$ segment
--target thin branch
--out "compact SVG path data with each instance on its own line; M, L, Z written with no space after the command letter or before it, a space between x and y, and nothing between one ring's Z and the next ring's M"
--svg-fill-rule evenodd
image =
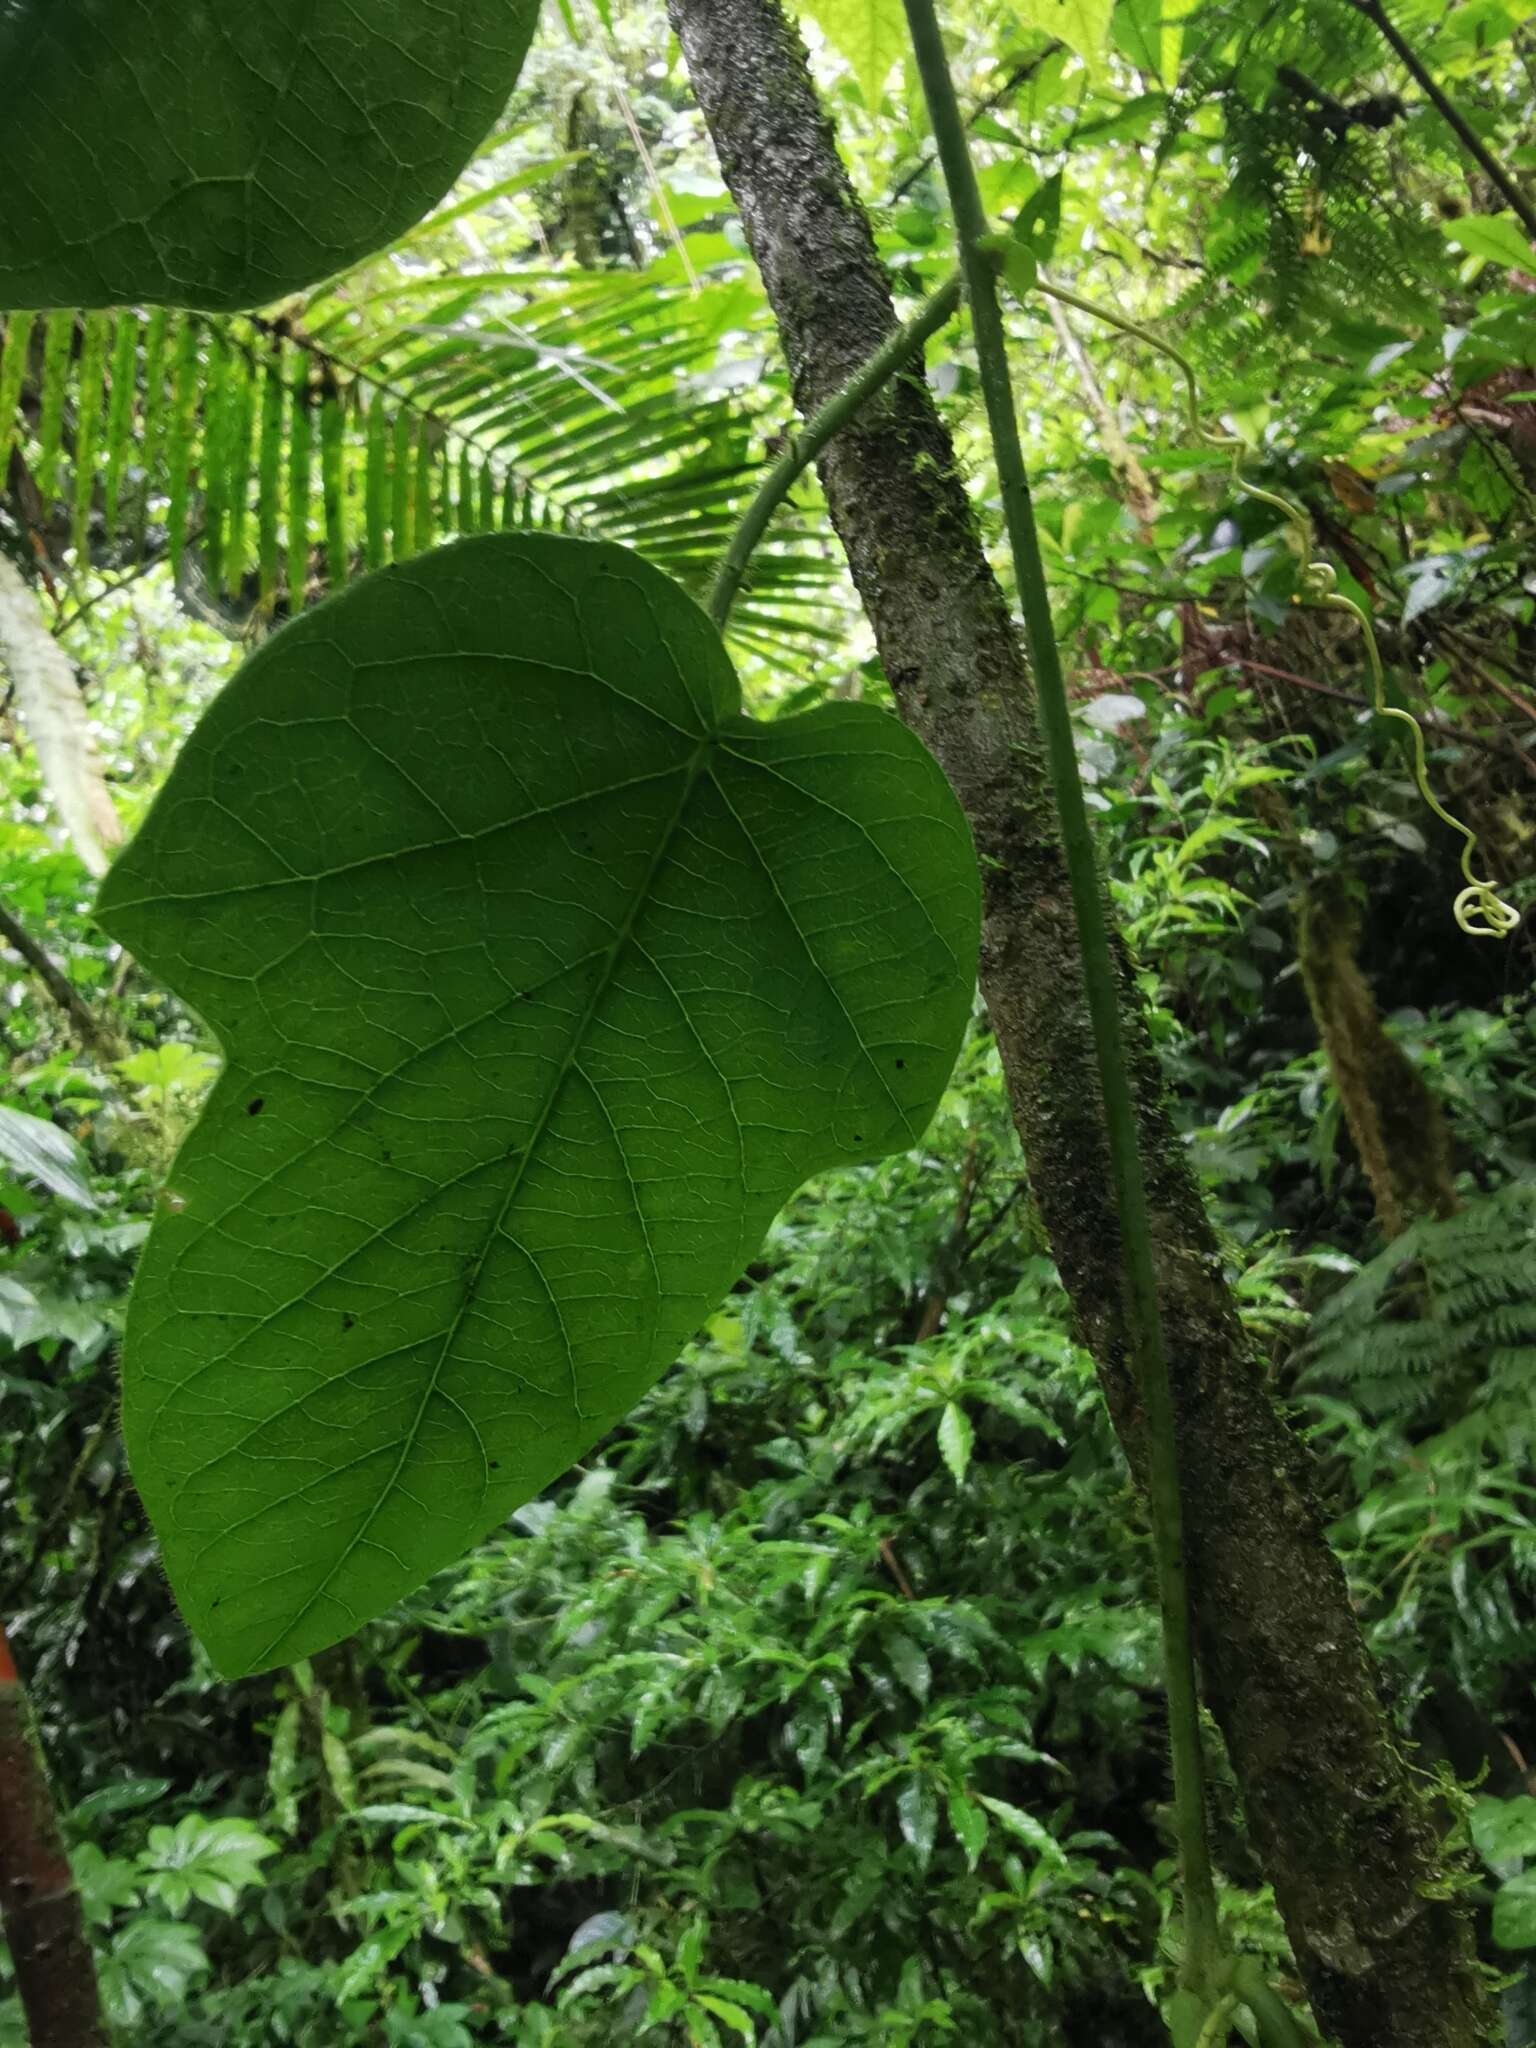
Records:
M83 1044L109 1058L119 1057L122 1048L111 1028L101 1021L60 968L4 904L0 902L0 937L34 972L59 1010L67 1016L77 1036Z
M1121 427L1114 410L1099 383L1094 367L1054 292L1046 296L1047 311L1064 352L1077 377L1086 409L1094 419L1106 456L1144 540L1149 537L1157 516L1157 496L1149 477Z
M1503 196L1520 221L1532 243L1536 246L1536 211L1509 170L1477 134L1387 14L1380 0L1352 0L1352 4L1374 25L1454 133L1459 142Z
M1368 697L1246 657L1227 655L1222 663L1245 669L1365 711L1374 712L1376 707ZM1502 742L1460 727L1430 711L1416 713L1429 729L1453 741L1468 744L1503 758L1507 751L1514 751L1528 770L1536 774L1536 766L1507 739Z
M1536 707L1509 684L1495 675L1474 642L1457 628L1447 624L1430 627L1432 635L1446 641L1459 653L1459 657L1474 674L1527 720L1536 723Z
M1181 1984L1198 1993L1208 1992L1222 1947L1209 1845L1191 1597L1175 1419L1150 1211L1116 975L1094 841L1078 770L1075 741L1015 408L1007 340L988 242L990 232L933 0L904 0L913 51L955 222L977 362L1034 680L1037 711L1057 810L1095 1048L1123 1266L1127 1330L1134 1374L1147 1417L1149 1492L1161 1620L1184 1926Z
M1007 75L1001 85L979 103L966 118L967 130L996 109L1021 85L1033 77L1049 58L1064 46L1054 37L1043 49L1013 68ZM931 149L925 151L913 168L894 187L887 203L893 206L899 202L936 162L936 152Z

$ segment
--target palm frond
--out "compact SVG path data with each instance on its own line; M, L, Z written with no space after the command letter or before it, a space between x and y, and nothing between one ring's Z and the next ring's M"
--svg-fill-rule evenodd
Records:
M721 336L742 310L741 288L726 283L694 291L637 273L497 272L483 277L408 277L391 262L340 286L289 321L157 313L10 315L0 353L0 435L20 452L24 486L13 507L58 562L72 550L108 577L192 547L208 592L235 610L278 619L363 571L462 534L532 526L624 541L700 595L762 471L761 435L786 402L750 376L718 375ZM761 553L735 625L741 647L776 665L831 637L828 603L839 572L832 548L813 526L788 517Z

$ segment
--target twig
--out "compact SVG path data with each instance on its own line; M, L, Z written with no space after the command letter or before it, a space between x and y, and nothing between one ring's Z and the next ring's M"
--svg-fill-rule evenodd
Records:
M31 936L8 909L0 902L0 938L31 967L58 1008L67 1015L81 1041L90 1048L110 1058L119 1056L122 1049L115 1033L99 1019L48 953Z
M1495 675L1467 637L1454 627L1443 625L1431 629L1434 634L1450 642L1460 653L1461 658L1474 673L1526 719L1536 724L1536 708L1510 685Z
M1000 106L1019 86L1033 77L1049 58L1063 47L1059 39L1052 39L1044 48L1011 70L1000 87L985 97L966 118L967 129ZM893 187L888 204L896 205L936 162L936 151L929 149L923 153L916 165Z
M879 1548L882 1559L904 1598L908 1600L916 1600L917 1596L900 1563L888 1538L882 1537L879 1541Z
M1247 657L1226 655L1224 662L1367 711L1374 711L1375 707L1367 696L1341 689ZM1434 731L1458 742L1469 744L1502 757L1508 751L1514 751L1531 773L1536 773L1536 766L1518 749L1475 732L1463 729L1431 712L1420 712L1421 721Z
M1435 107L1465 149L1506 200L1536 246L1536 211L1506 166L1487 147L1388 16L1380 0L1350 0L1357 10L1370 20Z

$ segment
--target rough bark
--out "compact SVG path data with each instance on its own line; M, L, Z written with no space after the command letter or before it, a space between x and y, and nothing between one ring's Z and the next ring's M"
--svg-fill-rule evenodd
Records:
M1390 1734L1359 1627L1309 1491L1305 1457L1266 1396L1246 1348L1209 1224L1167 1112L1155 1059L1127 980L1127 1019L1175 1382L1205 1695L1224 1732L1257 1849L1272 1879L1317 2016L1349 2048L1467 2048L1496 2038L1465 1919L1454 1905L1424 1894L1437 1872L1434 1828ZM1131 1464L1141 1466L1141 1413L1126 1367L1118 1248L1071 908L1020 646L980 544L951 443L921 378L907 375L828 448L820 468L825 492L902 715L941 761L971 821L985 880L982 980L1039 1206ZM812 414L878 346L895 320L886 278L809 75L803 46L775 0L668 0L695 89L773 306L802 414Z
M80 1902L65 1850L25 1692L0 1630L0 1912L32 2048L107 2048L93 1959L84 1931Z

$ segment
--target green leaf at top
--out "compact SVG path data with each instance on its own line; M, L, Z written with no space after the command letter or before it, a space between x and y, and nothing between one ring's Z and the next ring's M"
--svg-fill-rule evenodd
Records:
M1092 77L1101 77L1106 70L1113 0L1022 0L1017 14L1021 25L1058 38L1079 56Z
M963 817L932 759L891 716L843 703L766 725L747 718L719 634L683 592L636 557L607 545L530 534L471 540L368 579L279 633L250 660L204 718L99 899L103 925L207 1018L228 1065L176 1164L133 1291L124 1358L124 1427L132 1465L187 1617L230 1674L292 1660L342 1635L444 1566L580 1457L652 1382L736 1277L777 1209L809 1173L913 1143L950 1073L971 1001L979 918L976 866Z
M103 0L5 0L0 15L0 308L166 303L220 310L265 304L345 268L412 226L447 190L502 111L532 39L539 0Z

